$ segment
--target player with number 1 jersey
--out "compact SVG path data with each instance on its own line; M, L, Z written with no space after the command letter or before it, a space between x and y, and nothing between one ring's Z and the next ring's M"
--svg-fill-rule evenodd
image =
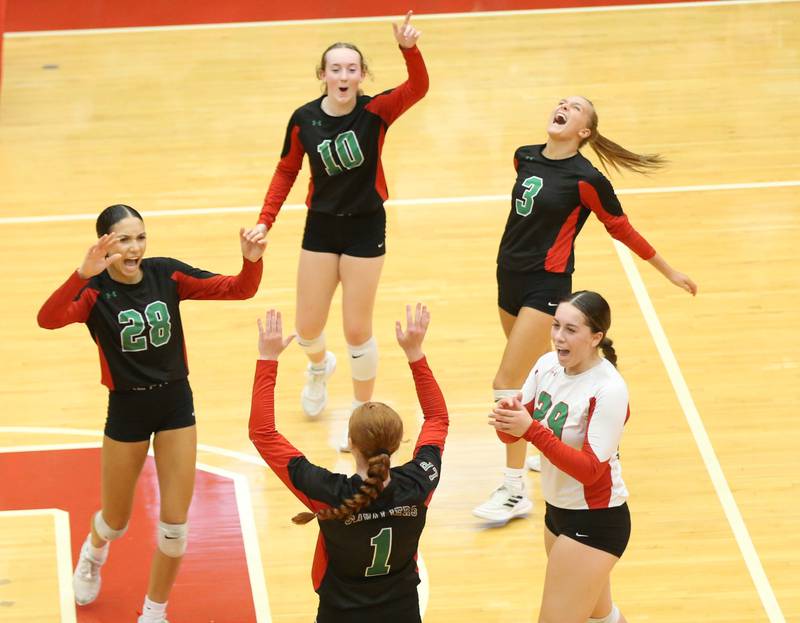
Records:
M307 211L297 282L296 328L299 344L308 357L307 381L301 393L301 406L308 417L317 417L327 405L327 381L337 365L334 353L327 351L324 330L332 298L340 281L342 286L344 328L353 385L352 410L372 398L378 364L378 348L372 333L372 314L386 249L386 215L383 202L389 197L380 155L389 126L426 94L429 84L427 70L417 43L420 33L410 24L411 11L401 25L393 24L395 38L406 64L408 79L397 87L374 96L364 95L360 87L369 70L359 49L351 43L334 43L323 52L317 74L324 86L324 94L297 109L290 118L277 168L267 191L258 222L246 235L263 233L270 229L300 170L307 153L311 174L306 200ZM344 438L339 449L348 450Z
M312 512L300 514L293 518L294 523L305 523L317 518L320 530L312 570L313 585L320 599L316 623L420 623L420 614L417 587L420 581L417 559L417 551L431 499L439 483L443 451L449 423L446 404L421 348L430 317L425 306L418 304L414 313L407 307L408 328L404 333L399 322L396 328L397 338L408 359L424 420L411 460L396 467L390 467L390 457L398 449L403 437L403 425L398 413L383 403L368 402L354 411L349 422L352 451L356 461L356 474L350 476L331 472L314 464L276 429L274 394L279 355L292 338L283 339L280 316L271 309L266 318L266 326L259 324L259 359L256 370L249 427L250 438L263 458L289 490Z

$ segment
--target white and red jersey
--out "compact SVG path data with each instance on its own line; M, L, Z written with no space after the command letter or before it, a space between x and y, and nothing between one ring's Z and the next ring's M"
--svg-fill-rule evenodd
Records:
M576 510L615 507L623 504L629 495L622 479L618 451L624 425L629 416L628 393L624 379L610 362L604 359L585 372L570 376L559 363L555 352L549 352L538 360L522 388L523 403L534 420L524 437L542 452L541 480L543 496L548 503L559 508Z

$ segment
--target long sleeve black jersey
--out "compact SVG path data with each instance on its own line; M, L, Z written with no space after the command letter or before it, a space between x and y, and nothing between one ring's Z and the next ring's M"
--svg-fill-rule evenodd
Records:
M623 210L610 182L581 154L561 160L551 160L542 155L543 144L519 147L513 156L517 177L512 193L511 208L499 249L498 263L503 269L520 272L544 271L571 274L574 270L574 246L576 238L591 213L598 217L612 237L622 242L643 259L648 260L656 254L655 249L633 228Z
M178 301L185 299L244 299L252 297L256 292L262 276L262 261L252 262L244 258L241 272L236 276L223 276L195 268L172 258L146 258L141 261L142 279L137 285L114 281L106 271L87 280L81 278L76 271L47 300L38 314L39 326L53 330L75 322L85 323L98 348L101 367L101 382L111 390L123 390L183 379L188 376L188 365Z
M346 521L332 520L319 521L320 531L312 569L312 582L322 604L340 610L379 606L413 594L419 581L416 557L420 536L424 527L428 505L439 482L443 450L449 423L446 404L425 358L410 364L424 418L424 423L416 444L412 460L398 467L391 468L389 484L376 500ZM333 473L312 463L276 430L274 418L274 391L277 361L259 361L257 365L249 426L250 438L263 458L294 495L313 512L337 505L357 492L363 482L360 476Z
M280 159L266 195L258 222L271 227L302 166L304 154L308 154L311 172L306 204L310 209L330 214L366 214L380 210L388 195L381 159L381 154L386 131L396 119L424 96L428 89L428 76L422 56L418 47L401 48L408 70L408 80L399 86L373 97L364 95L358 96L354 110L343 116L330 116L321 109L322 96L298 108L290 118Z

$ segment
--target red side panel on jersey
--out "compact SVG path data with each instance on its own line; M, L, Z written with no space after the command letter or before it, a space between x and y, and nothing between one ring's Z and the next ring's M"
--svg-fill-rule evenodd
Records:
M176 282L180 299L225 300L241 300L250 298L255 295L260 283L263 267L263 263L261 259L254 263L244 258L241 272L235 276L216 275L206 278L200 278L187 275L180 271L173 272L171 278Z
M612 483L610 466L609 462L601 463L601 473L595 482L590 485L584 486L584 496L589 509L603 508L607 508L611 497ZM596 400L593 396L590 400L587 421L587 432L583 447L584 451L590 453L595 459L599 461L592 450L588 440L588 432L595 409L596 405Z
M279 161L264 200L258 223L267 225L268 230L272 226L280 209L289 193L300 170L305 152L299 137L300 127L294 124L289 131L287 137L288 149L282 155ZM310 192L307 204L310 200Z
M81 278L76 270L69 277L47 300L41 308L37 316L37 321L40 327L48 329L60 328L69 324L79 322L86 322L99 294L97 290L86 287L90 281Z
M385 126L381 126L379 130L378 143L378 158L375 183L375 189L379 196L385 201L388 197L388 191L386 183L385 176L383 169L381 156L386 132Z
M312 581L315 592L317 591L321 585L328 568L328 556L324 538L322 532L319 532L312 566Z
M580 205L572 211L563 224L555 241L548 251L545 261L545 270L549 272L561 273L565 272L573 248L573 244L576 234L576 226L580 210Z
M656 253L655 249L633 228L626 215L622 214L617 216L610 213L604 208L597 191L592 184L585 181L578 181L579 192L582 203L596 214L612 237L622 242L643 259L647 260L653 257Z
M101 370L101 383L111 391L113 391L115 387L109 364L100 344L97 340L96 344L98 348Z

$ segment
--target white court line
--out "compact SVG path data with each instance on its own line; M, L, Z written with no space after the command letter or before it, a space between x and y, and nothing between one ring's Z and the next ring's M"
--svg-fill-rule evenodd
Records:
M271 619L266 582L263 572L263 566L252 507L249 483L244 475L203 464L197 463L198 468L233 479L242 530L254 604L258 623L270 623ZM0 434L7 433L59 434L93 436L102 436L102 432L88 429L23 427L0 427ZM0 452L22 452L48 450L97 448L102 445L98 442L41 445L33 446L0 447ZM261 457L205 444L197 444L199 450L231 458L268 469ZM424 616L429 599L430 588L427 569L420 551L417 562L421 581L418 589L421 615ZM263 586L263 591L259 591L254 583L255 579L259 579L259 586ZM148 453L152 456L152 447ZM71 578L71 567L68 576ZM249 545L248 538L252 541Z
M725 184L676 186L664 187L619 189L615 191L617 195L661 194L676 193L703 192L800 187L800 180L786 180L784 181L732 183ZM443 204L457 204L510 201L511 194L483 195L403 199L390 199L385 202L386 207L413 207ZM220 207L141 211L143 217L152 218L157 217L207 215L237 213L247 213L256 214L262 207L254 206ZM46 223L80 221L94 221L97 217L97 213L82 213L84 214L0 217L0 225L31 223ZM307 210L306 204L284 204L283 211Z
M734 535L763 606L771 623L785 623L785 619L762 565L743 518L731 491L688 387L640 274L627 247L615 240L614 245L669 377L715 490Z
M54 525L56 552L56 566L59 590L60 623L76 623L76 612L72 582L71 536L69 521L69 513L60 509L53 508L49 509L31 509L11 511L0 511L0 517L24 517L48 515L54 519Z
M127 33L174 31L272 27L382 22L399 19L397 15L309 19L199 24L85 29L5 32L5 38L74 36ZM707 7L776 4L792 3L799 0L709 0L694 2L672 2L656 4L622 5L494 11L422 14L413 16L416 22L446 19L477 19L510 16L628 11L681 9Z

